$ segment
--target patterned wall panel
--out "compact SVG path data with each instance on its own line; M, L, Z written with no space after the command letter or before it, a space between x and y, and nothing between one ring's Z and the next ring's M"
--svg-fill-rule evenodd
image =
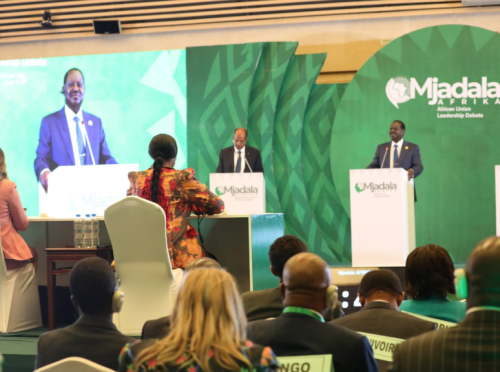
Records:
M273 153L272 142L273 136L276 107L286 70L292 57L298 45L296 42L274 42L265 44L258 64L253 82L249 105L248 127L249 137L248 144L259 149L261 153L264 169L266 184L266 204L267 212L272 213L276 213L281 212L277 195L272 157Z
M188 107L188 165L194 168L200 181L208 184L210 173L215 172L218 162L218 155L221 149L232 145L233 130L238 127L246 127L248 112L249 98L256 67L263 47L263 43L246 44L228 45L205 47L187 48L187 85Z
M301 163L302 150L302 134L306 109L311 90L318 76L325 59L326 55L322 54L294 56L288 68L278 102L273 141L274 154L273 159L277 189L281 207L285 220L287 233L295 235L307 242L309 249L331 261L332 254L327 244L320 234L319 227L313 217L304 182Z
M319 224L320 233L328 245L329 250L322 255L329 257L328 262L351 262L351 238L349 217L343 207L336 190L331 171L330 156L330 148L331 134L336 111L347 84L337 84L335 85L314 85L309 98L303 127L302 148L302 161L303 173L307 195L315 221Z

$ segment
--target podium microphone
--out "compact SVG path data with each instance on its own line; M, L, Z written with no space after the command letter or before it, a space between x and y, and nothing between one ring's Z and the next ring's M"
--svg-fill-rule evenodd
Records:
M387 152L389 148L390 147L386 147L386 148L383 159L381 166L382 169L385 161L385 160Z
M95 162L94 156L92 151L91 146L87 132L86 127L85 130L82 132L84 133L87 147L90 151L90 153L93 165L96 165Z
M246 155L245 157L245 161L249 168L251 173L253 173L253 171L250 165L247 160Z

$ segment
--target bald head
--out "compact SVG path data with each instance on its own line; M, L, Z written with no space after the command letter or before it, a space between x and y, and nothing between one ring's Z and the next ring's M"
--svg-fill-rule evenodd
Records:
M331 272L326 262L318 256L312 253L299 253L288 260L284 268L283 275L283 281L280 286L284 300L284 306L296 306L309 308L321 313L323 312L326 306L325 296L327 288L331 283Z
M247 130L244 128L237 128L234 133L233 140L235 147L239 150L241 150L246 144L248 138L247 137Z
M469 308L477 306L495 306L500 307L500 237L491 237L480 242L472 252L467 261L465 270L467 275L467 280L469 288L469 294L467 302Z

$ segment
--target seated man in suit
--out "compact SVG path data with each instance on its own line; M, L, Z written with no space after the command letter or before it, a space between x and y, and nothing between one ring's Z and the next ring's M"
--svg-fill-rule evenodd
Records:
M82 259L73 268L69 276L69 285L72 301L79 311L81 317L72 325L67 327L42 334L38 340L35 368L36 369L69 357L81 357L114 370L118 370L118 356L124 345L136 340L120 333L112 322L112 314L119 311L123 300L123 293L116 292L114 272L108 262L98 257Z
M104 132L100 118L84 111L81 108L85 92L84 74L78 69L72 68L65 75L61 93L65 95L65 105L62 109L43 118L41 124L37 156L34 163L35 173L37 178L47 192L48 186L48 175L59 166L77 165L116 164L115 160L112 156L106 142Z
M248 323L247 334L248 339L258 344L270 346L278 357L283 356L312 355L331 354L335 372L355 372L377 371L377 365L374 359L372 349L367 338L355 332L332 323L325 323L322 314L326 308L334 305L336 294L336 288L331 285L331 272L325 261L318 256L311 253L299 253L288 260L283 270L283 280L280 284L280 288L284 301L284 311L278 318L270 320L260 320Z
M279 287L275 288L247 292L242 295L243 304L247 320L250 321L278 317L283 312L283 301ZM285 235L275 240L269 250L270 270L272 274L278 278L280 283L282 282L283 269L286 263L290 258L299 253L308 252L307 245L294 235ZM333 310L329 309L325 315L325 320L330 320L338 318L344 315L340 302L337 300Z
M219 173L235 173L264 172L260 153L258 149L246 145L248 138L248 133L246 129L242 128L237 128L234 133L233 140L234 146L222 149L219 155L219 163L216 172Z
M399 308L404 296L401 283L397 275L393 271L383 269L371 271L364 276L361 281L358 294L362 309L358 312L333 321L336 324L341 325L354 331L379 335L400 339L406 339L436 329L436 324L417 318L417 317L399 312ZM379 371L387 371L390 363L382 360L377 360L379 367ZM377 357L376 349L375 351L375 357Z
M170 330L170 315L157 319L148 321L144 324L141 335L141 340L148 339L161 339L165 337L169 334ZM184 271L184 275L191 270L202 268L212 268L221 269L220 264L216 261L210 258L206 257L202 257L194 260L187 265Z
M500 237L491 237L484 240L473 250L466 263L465 270L461 269L455 271L456 279L457 295L462 298L467 298L467 310L465 318L456 326L421 335L396 346L393 358L393 371L418 372L452 371L456 372L477 371L498 371L500 364L500 334L498 330L500 326Z

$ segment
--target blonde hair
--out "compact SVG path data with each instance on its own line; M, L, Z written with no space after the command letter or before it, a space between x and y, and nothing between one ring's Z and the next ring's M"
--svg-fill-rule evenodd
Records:
M252 370L251 363L241 350L246 340L246 319L235 281L231 275L222 269L206 268L198 268L187 273L183 279L171 319L172 329L168 336L142 351L135 360L134 367L138 370L151 359L155 359L157 365L177 366L181 369L193 364L200 366L203 371L211 372L209 365L209 355L211 354L216 364L227 370L240 371L241 362L245 363Z
M0 147L0 182L4 179L8 179L8 175L6 169L5 156L3 151Z

